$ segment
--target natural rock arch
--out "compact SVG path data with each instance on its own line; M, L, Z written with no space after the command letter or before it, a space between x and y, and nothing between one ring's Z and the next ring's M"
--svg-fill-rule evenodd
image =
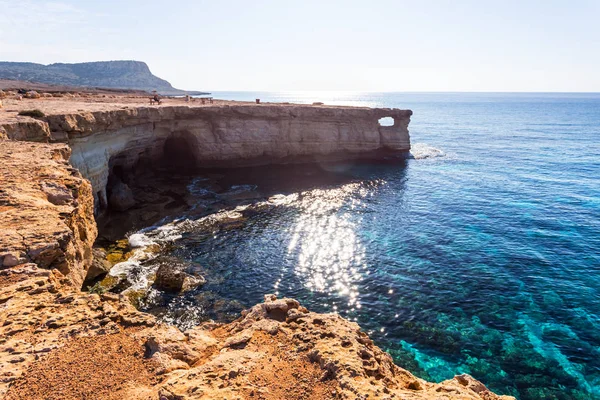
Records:
M391 127L396 125L396 119L390 116L386 116L384 117L379 118L378 122L379 126Z

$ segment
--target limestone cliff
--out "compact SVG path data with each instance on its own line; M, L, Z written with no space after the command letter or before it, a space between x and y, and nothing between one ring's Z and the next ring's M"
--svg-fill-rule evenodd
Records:
M57 145L7 141L0 141L2 148L0 155L0 255L0 269L26 263L34 263L43 268L57 269L67 277L76 288L81 286L92 259L91 247L97 236L96 226L93 215L93 200L90 183L81 177L80 173L68 163L70 148L65 145Z
M406 110L292 105L257 105L239 104L202 107L188 107L180 106L153 108L145 107L104 112L52 115L47 118L53 140L68 142L73 150L71 162L91 182L100 204L106 204L106 188L111 168L117 166L127 169L134 168L139 161L154 162L161 160L183 163L188 167L257 165L275 163L319 161L368 157L377 152L401 153L410 150L408 128L411 112ZM393 117L395 122L393 126L381 126L378 121L381 117Z

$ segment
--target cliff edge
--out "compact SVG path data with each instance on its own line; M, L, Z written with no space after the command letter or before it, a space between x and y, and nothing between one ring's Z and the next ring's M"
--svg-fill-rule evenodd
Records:
M26 109L26 104L41 111L45 116L37 119L8 114L0 123L0 135L15 140L67 143L73 151L70 161L92 185L96 207L103 210L108 204L110 178L115 171L130 178L145 165L167 164L175 168L225 167L289 163L320 162L392 156L401 156L410 150L410 138L408 128L412 111L399 109L268 103L259 105L251 103L219 101L209 104L186 102L182 99L167 99L162 106L150 107L145 98L132 96L118 101L97 97L71 101L58 98L48 98L6 102L10 107L19 110ZM393 118L392 126L383 126L379 120L385 117Z

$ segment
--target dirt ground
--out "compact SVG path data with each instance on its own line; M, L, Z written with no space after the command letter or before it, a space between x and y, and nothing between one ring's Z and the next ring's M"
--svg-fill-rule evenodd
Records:
M6 400L38 399L55 400L66 400L99 399L116 400L126 398L125 394L130 386L151 386L155 379L152 362L143 358L144 350L143 344L136 342L130 335L120 334L75 338L60 351L52 352L30 367L22 379L17 380L7 393Z

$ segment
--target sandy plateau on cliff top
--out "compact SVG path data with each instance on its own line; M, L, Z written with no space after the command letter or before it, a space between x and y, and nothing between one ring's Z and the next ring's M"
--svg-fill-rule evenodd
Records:
M212 107L239 104L256 105L252 102L233 101L216 99L211 103L202 104L200 99L193 99L189 102L180 97L163 97L160 105L150 105L149 101L150 95L135 95L123 93L112 94L82 93L67 97L43 97L36 99L25 98L18 100L15 95L11 95L4 99L0 99L3 103L3 108L0 108L0 123L15 122L19 119L29 118L18 116L19 111L38 109L48 115L54 115L117 110L122 109L145 107L183 106L196 107ZM262 102L271 106L288 106L290 103L270 103ZM354 108L345 106L334 106L326 105L327 107L344 108Z

